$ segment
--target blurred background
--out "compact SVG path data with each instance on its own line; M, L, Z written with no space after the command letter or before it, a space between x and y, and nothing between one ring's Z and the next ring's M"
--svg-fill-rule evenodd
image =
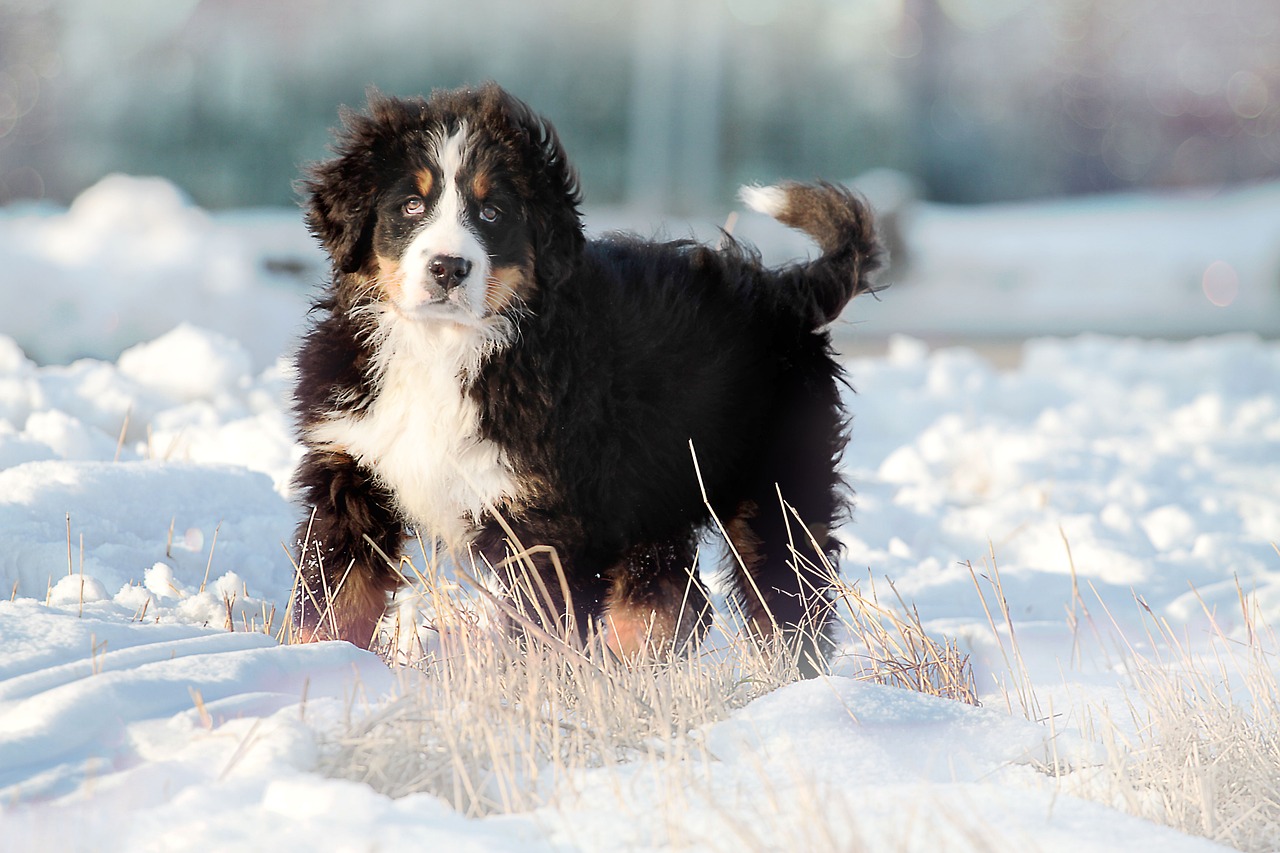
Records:
M129 342L192 318L249 341L260 361L286 346L294 330L270 327L243 302L246 287L290 305L324 279L324 261L301 229L293 184L302 166L325 156L339 105L361 106L370 85L397 96L495 79L553 120L581 174L589 226L712 239L727 222L775 262L805 254L807 243L757 216L727 221L739 184L816 176L855 183L875 203L894 258L880 302L858 301L839 332L879 342L900 331L935 341L1092 332L1179 337L1234 331L1280 336L1280 2L1269 0L496 0L397 2L391 0L0 0L0 288L40 281L42 295L12 302L0 329L42 362L116 353ZM167 179L162 187L110 178L114 173ZM278 213L245 218L249 208Z
M338 104L361 105L368 85L402 96L494 78L554 120L581 169L588 202L694 212L726 205L738 184L780 176L848 178L882 167L914 176L925 199L974 203L1147 187L1217 186L1280 176L1280 4L1273 0L491 0L424 2L304 0L0 0L0 202L42 197L65 203L109 171L160 175L176 181L200 204L211 208L291 204L299 164L322 157Z

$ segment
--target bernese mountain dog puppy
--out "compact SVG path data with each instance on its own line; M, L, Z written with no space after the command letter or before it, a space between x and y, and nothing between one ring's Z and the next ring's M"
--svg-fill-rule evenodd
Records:
M764 268L756 251L727 236L714 248L688 241L655 243L629 236L583 237L578 179L551 125L495 84L404 100L371 94L367 113L345 113L332 158L313 167L303 181L307 224L332 259L332 278L297 357L296 413L305 450L295 481L305 512L297 533L299 579L290 614L301 639L344 639L367 648L401 576L395 566L410 529L443 544L461 564L505 568L505 594L546 628L586 638L597 633L617 655L683 650L701 640L709 624L706 594L691 573L699 535L714 522L731 543L731 588L750 628L759 638L782 637L814 669L827 647L832 580L821 566L837 547L830 531L848 503L835 465L847 438L839 369L825 328L853 296L866 290L880 256L868 207L846 189L824 183L745 188L744 203L810 235L822 252L816 259L776 269Z

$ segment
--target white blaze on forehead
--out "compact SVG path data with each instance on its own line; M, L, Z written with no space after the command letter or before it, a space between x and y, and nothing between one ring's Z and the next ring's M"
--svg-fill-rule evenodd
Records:
M487 281L492 273L488 251L474 225L468 220L466 198L460 176L467 156L467 127L462 123L452 135L438 137L435 142L434 157L440 172L440 191L422 229L408 246L401 260L406 279L400 295L401 308L413 315L425 311L436 314L435 306L461 310L479 319L488 311L486 300ZM463 284L444 295L428 271L431 260L439 256L458 257L470 262L471 270Z
M451 184L456 185L456 178L462 167L466 151L466 126L463 122L454 133L448 137L438 139L436 153L438 165L447 186Z

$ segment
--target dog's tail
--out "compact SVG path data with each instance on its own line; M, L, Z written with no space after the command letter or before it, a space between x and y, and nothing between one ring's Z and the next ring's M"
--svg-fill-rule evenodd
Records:
M819 258L783 271L784 285L792 285L784 297L801 301L799 307L810 312L816 325L824 325L834 320L855 295L876 290L869 277L882 263L882 249L877 239L871 209L863 199L848 189L825 182L810 183L786 182L768 187L747 186L740 189L740 198L746 205L812 237L823 253Z

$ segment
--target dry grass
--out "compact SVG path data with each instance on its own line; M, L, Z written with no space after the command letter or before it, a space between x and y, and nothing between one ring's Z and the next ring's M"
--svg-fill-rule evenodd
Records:
M1124 640L1124 657L1134 693L1117 720L1108 709L1096 709L1092 729L1106 749L1107 762L1081 792L1130 813L1244 851L1280 850L1280 687L1277 683L1277 638L1258 613L1256 601L1238 588L1243 629L1230 636L1204 601L1200 601L1210 627L1207 652L1200 643L1194 648L1140 600L1146 633L1142 647Z
M1135 598L1144 632L1137 642L1128 637L1104 599L1090 586L1100 618L1096 619L1079 586L1070 547L1063 535L1071 573L1072 596L1066 620L1073 633L1072 663L1079 661L1082 629L1087 628L1111 666L1122 667L1128 682L1126 705L1119 714L1099 702L1082 702L1069 711L1087 739L1101 745L1104 758L1095 766L1081 768L1052 756L1041 770L1058 779L1064 791L1098 801L1138 817L1244 851L1280 850L1280 656L1276 635L1261 617L1256 600L1237 584L1238 628L1229 634L1209 604L1199 600L1209 631L1199 644L1182 637L1140 598ZM1006 670L996 681L1008 710L1049 726L1053 740L1059 723L1051 709L1045 714L1020 651L994 553L981 573L969 568Z
M803 840L807 849L856 849L866 842L839 793L799 777L780 784L761 769L740 802L726 802L709 769L717 762L701 737L708 726L762 695L800 678L794 658L750 639L738 614L717 611L711 636L701 652L687 658L652 658L622 665L598 647L582 648L566 637L535 632L520 644L492 626L488 613L503 605L465 572L455 581L441 575L434 554L423 554L421 571L408 560L399 569L416 580L401 619L415 608L430 615L430 627L415 633L393 622L382 635L379 651L405 674L402 694L370 716L355 718L329 746L322 768L332 775L362 781L391 796L431 792L470 817L570 807L582 797L583 772L597 768L632 769L631 782L666 792L643 823L666 844L766 850L779 839ZM1078 655L1081 628L1113 643L1107 657L1125 665L1132 693L1120 715L1097 703L1072 711L1085 737L1101 744L1105 758L1096 767L1070 767L1054 758L1043 768L1065 792L1092 798L1128 813L1247 851L1280 849L1280 690L1275 679L1277 640L1245 593L1239 595L1242 629L1229 636L1206 605L1212 655L1180 638L1166 622L1145 608L1146 636L1131 644L1096 592L1096 608L1109 622L1099 626L1073 578L1073 598L1067 615ZM972 669L953 640L935 641L889 581L887 602L871 578L857 584L835 582L847 656L834 662L837 671L873 682L977 704ZM1006 666L997 682L1007 709L1049 726L1051 739L1061 720L1043 709L1020 649L994 555L971 576ZM990 828L966 827L968 848L990 846ZM693 830L683 815L696 802L708 827ZM935 814L925 826L963 828L964 821Z
M975 706L980 704L969 656L961 651L956 640L944 637L941 644L925 632L915 607L904 601L891 581L885 580L898 607L887 606L881 603L874 578L869 576L865 593L856 586L837 580L835 584L842 622L850 637L846 659L855 665L851 674L846 665L841 671L860 679L963 702Z
M588 769L631 765L662 776L676 813L707 784L706 768L714 761L702 739L702 731L757 697L800 678L796 660L784 650L752 639L736 614L716 611L709 639L696 654L684 658L656 655L625 664L612 659L597 643L584 648L566 636L534 631L519 644L493 626L494 609L511 607L479 586L470 571L444 576L435 555L424 550L419 561L402 560L398 569L413 580L407 605L381 635L378 651L403 671L403 693L368 717L354 718L329 747L322 769L331 775L362 781L391 796L430 791L469 816L530 811L552 802ZM836 665L862 679L976 703L971 669L952 641L939 644L927 635L913 610L880 604L873 583L865 596L852 584L836 585L841 614L858 654ZM819 796L815 788L808 804L792 802L773 819L803 823L817 849L847 849L850 831L829 827L831 795ZM404 631L404 621L415 608L427 615L428 629ZM750 830L725 816L739 836ZM781 837L795 837L796 828L778 827ZM740 837L748 849L763 846Z

